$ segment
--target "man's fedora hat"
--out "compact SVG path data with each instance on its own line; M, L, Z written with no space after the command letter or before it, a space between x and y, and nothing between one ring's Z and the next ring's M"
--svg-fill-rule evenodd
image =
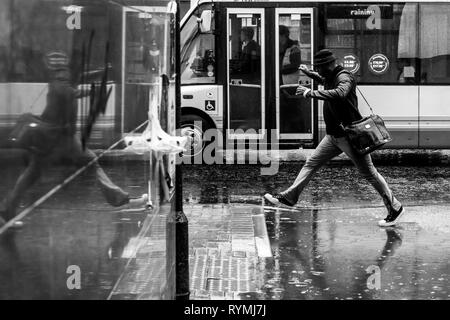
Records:
M332 52L328 49L323 49L319 51L314 55L314 61L313 65L316 66L323 65L331 62L336 60L336 58Z

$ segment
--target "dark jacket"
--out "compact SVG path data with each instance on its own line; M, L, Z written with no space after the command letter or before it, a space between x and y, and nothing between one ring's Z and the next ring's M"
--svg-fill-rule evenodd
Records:
M57 126L66 127L66 133L70 135L75 134L76 128L77 109L76 98L76 90L67 83L59 81L49 83L47 98L47 104L41 116L42 120Z
M251 73L255 73L259 71L260 57L260 49L258 44L253 40L251 40L243 47L240 58L241 63L240 68L240 72L248 74Z
M358 109L358 102L356 92L356 82L353 75L342 67L340 66L336 66L331 75L326 78L321 77L318 73L312 72L308 72L307 75L325 86L325 90L314 90L310 92L310 97L317 99L324 100L323 114L326 127L326 133L336 137L341 137L345 135L341 125L345 126L355 121L362 119L362 117Z
M49 81L47 97L47 103L43 112L41 115L41 119L48 123L64 128L62 133L71 136L75 135L76 131L77 114L78 108L77 99L87 95L88 91L76 89L67 77L57 77Z

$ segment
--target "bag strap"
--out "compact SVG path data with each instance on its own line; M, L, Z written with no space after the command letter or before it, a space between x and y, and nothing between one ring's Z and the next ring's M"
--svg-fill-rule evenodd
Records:
M355 86L358 91L361 95L366 103L370 109L372 114L374 114L373 110L372 108L363 94L356 83L356 80L355 82ZM329 108L333 114L337 121L338 118L336 113L334 109L334 108ZM344 127L341 121L340 125L343 129ZM355 108L358 112L359 113L360 113L358 109L356 108ZM338 75L342 72L344 71L342 71L338 73Z
M363 97L369 107L372 112L372 114L374 114L372 109L365 98L361 91L360 91L358 87L355 82L355 86ZM334 108L330 107L329 109L337 121L339 118L336 113L334 109ZM341 121L339 125L340 125L343 130L345 130L342 121ZM351 104L352 106L360 115L362 117L358 109L353 106L353 104Z
M366 103L370 109L372 114L374 114L374 112L372 108L365 97L357 85L356 87L358 91L361 95Z

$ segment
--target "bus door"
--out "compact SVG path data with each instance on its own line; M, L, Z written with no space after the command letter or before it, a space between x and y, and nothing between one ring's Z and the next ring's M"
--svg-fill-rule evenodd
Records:
M313 8L276 8L275 27L275 44L276 60L274 74L277 75L275 82L277 127L278 137L281 140L313 140L313 103L312 99L306 99L295 95L296 87L300 84L311 89L313 84L311 80L298 70L299 64L305 64L311 69L311 64L313 60Z
M265 30L264 19L264 9L256 8L227 8L227 78L228 128L232 130L228 138L248 138L252 139L263 138L263 132L265 125L265 113L264 108L265 104L264 79L264 41Z
M145 122L148 118L148 110L151 101L159 101L158 97L159 93L158 89L160 84L160 74L165 73L160 67L166 65L160 59L167 59L167 54L163 51L167 46L165 37L161 37L162 34L168 34L167 25L165 17L167 9L166 7L135 6L123 8L122 43L122 94L121 109L122 117L121 130L122 134L126 134L132 131ZM141 126L142 130L146 126Z

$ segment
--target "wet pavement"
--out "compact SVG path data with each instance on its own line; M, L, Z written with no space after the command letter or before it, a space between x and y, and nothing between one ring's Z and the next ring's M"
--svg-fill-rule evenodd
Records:
M25 224L23 228L16 230L8 230L0 235L0 299L107 299L129 260L122 258L123 252L131 238L137 236L147 216L147 212L122 212L108 206L96 184L94 175L82 174L33 211L23 220ZM104 166L111 179L133 195L139 195L146 192L146 183L142 182L142 178L146 173L146 168L142 165L134 163L117 166ZM74 172L74 168L62 166L49 169L39 182L24 195L21 207L23 209L43 195L70 174ZM0 192L3 196L14 183L23 166L10 164L0 169L0 175L3 179L0 185ZM81 274L81 290L69 290L67 283L68 277L67 268L72 265L80 266Z
M294 300L313 299L348 299L450 299L449 283L449 247L447 239L450 234L447 206L428 206L430 213L424 218L422 206L409 206L406 216L397 227L378 228L375 221L380 218L380 210L376 208L364 208L345 210L327 209L297 210L270 209L261 205L231 203L224 205L201 204L184 205L190 224L190 278L191 300L233 299ZM266 251L264 235L255 222L259 216L266 222L268 234Z
M385 229L377 227L376 222L386 214L378 193L347 164L332 164L321 169L303 193L297 209L291 211L263 208L260 195L281 190L294 180L301 163L281 164L279 173L273 176L261 176L258 165L184 166L184 192L185 210L190 222L190 250L193 298L274 299L450 299L450 293L450 215L450 166L378 166L379 170L407 210L398 227ZM25 228L0 234L0 299L148 299L167 298L163 292L152 291L154 287L162 287L161 274L173 277L173 271L164 264L173 247L161 240L165 237L166 216L162 215L148 223L148 212L121 212L108 206L95 184L93 175L83 174L36 209L24 219ZM148 173L145 165L138 162L125 162L119 165L105 165L105 170L116 183L134 195L145 192ZM66 168L53 168L24 196L23 209L73 172ZM261 256L257 243L253 216L262 214L265 218L270 257ZM0 168L0 192L4 195L24 167L11 163ZM82 290L67 290L68 265L79 265L83 273ZM380 269L379 290L368 287L371 274L365 270L376 267ZM241 278L233 277L232 268L241 268Z
M204 205L194 205L184 205L184 210L189 220L189 260L190 282L190 300L208 300L212 299L229 300L240 299L250 293L259 292L261 287L260 277L261 273L258 270L259 258L258 246L254 244L259 235L254 226L255 212L258 216L259 209L255 209L246 205L228 205L224 204ZM264 222L264 214L260 214L262 220Z
M260 298L267 299L450 299L450 245L448 241L450 230L448 214L449 207L428 206L426 210L422 207L408 207L407 211L398 226L387 228L378 228L375 223L381 216L379 209L327 210L302 210L298 212L268 212L267 223L274 258L264 261L265 279ZM377 287L372 274L379 267L379 284ZM441 222L446 223L445 227L440 226Z
M199 165L185 166L183 179L184 183L184 198L187 203L258 203L264 193L281 191L288 187L294 180L303 163L281 163L278 174L271 176L262 176L258 165L226 165L204 166ZM348 208L361 206L366 207L383 205L380 197L370 184L365 181L351 165L343 164L334 164L320 169L303 192L297 205L304 208L331 207L343 207ZM378 171L384 176L397 198L408 205L419 205L450 204L450 166L377 166Z
M378 167L380 173L384 175L397 197L403 202L406 212L398 226L389 228L379 228L375 223L387 214L380 198L372 188L350 165L334 165L323 168L304 191L295 210L276 210L262 207L260 196L266 192L274 192L284 189L295 177L300 164L289 163L281 166L277 176L265 177L259 175L259 168L255 166L225 166L189 168L184 175L184 193L186 202L191 204L226 203L231 207L247 205L248 213L259 209L265 212L267 229L273 257L258 259L259 289L252 292L242 292L239 298L276 299L450 299L450 293L450 200L450 171L448 167Z

